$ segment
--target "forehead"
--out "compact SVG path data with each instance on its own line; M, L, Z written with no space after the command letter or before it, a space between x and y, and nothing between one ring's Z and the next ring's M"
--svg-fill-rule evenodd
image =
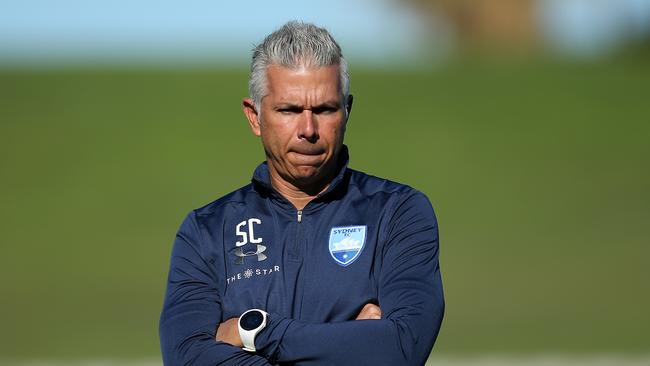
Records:
M277 101L309 98L310 99L335 99L340 97L340 74L338 65L333 65L320 67L300 66L296 68L290 68L278 65L270 65L267 69L267 97Z

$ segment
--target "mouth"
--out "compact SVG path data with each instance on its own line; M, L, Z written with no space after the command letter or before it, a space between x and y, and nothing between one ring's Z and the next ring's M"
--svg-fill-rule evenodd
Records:
M315 166L322 164L322 155L326 152L320 149L293 149L289 152L292 159L295 165Z
M303 146L305 147L294 148L290 150L290 152L301 155L312 156L316 156L321 155L326 151L321 148L317 147Z

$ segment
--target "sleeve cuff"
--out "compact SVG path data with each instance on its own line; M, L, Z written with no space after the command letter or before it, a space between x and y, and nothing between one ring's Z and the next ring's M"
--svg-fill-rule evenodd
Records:
M255 346L257 353L267 359L270 363L274 363L277 358L277 353L283 337L288 328L293 321L292 319L283 318L277 314L273 313L269 313L267 316L267 325L261 332L256 335L255 340Z

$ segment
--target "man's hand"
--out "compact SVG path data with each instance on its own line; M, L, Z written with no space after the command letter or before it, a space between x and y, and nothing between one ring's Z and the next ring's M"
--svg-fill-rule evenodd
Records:
M218 325L216 336L216 340L222 342L227 343L240 348L244 346L240 338L239 332L238 323L239 318L232 318Z
M381 310L379 306L371 303L367 303L362 309L358 315L357 316L355 320L363 320L372 319L376 320L381 319Z

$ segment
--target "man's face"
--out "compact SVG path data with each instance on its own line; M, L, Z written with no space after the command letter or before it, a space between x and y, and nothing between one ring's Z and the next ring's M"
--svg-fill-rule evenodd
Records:
M267 94L262 100L259 110L256 114L249 99L244 101L244 108L254 134L261 137L270 170L286 182L300 188L316 188L331 179L336 171L338 155L342 147L347 118L346 108L341 91L338 65L315 68L302 68L292 69L276 65L272 65L267 68Z

